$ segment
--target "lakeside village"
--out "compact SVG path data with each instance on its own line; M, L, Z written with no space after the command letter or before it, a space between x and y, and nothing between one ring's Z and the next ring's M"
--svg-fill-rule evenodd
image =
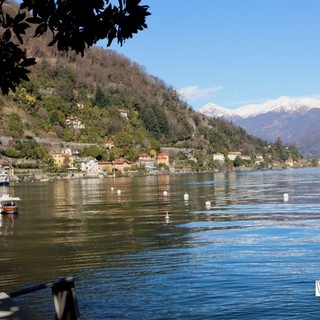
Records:
M89 144L72 143L60 143L55 143L55 147L49 152L51 168L55 170L48 170L48 165L38 160L26 159L18 159L1 156L0 161L0 168L2 173L7 174L7 178L10 182L29 181L47 181L57 179L68 179L101 178L127 176L160 175L167 174L175 174L199 172L220 172L242 170L277 169L298 168L319 165L319 161L309 161L304 158L300 158L295 161L290 157L284 161L276 161L272 159L271 153L257 154L254 158L244 155L239 151L228 152L227 154L218 153L214 153L208 157L210 164L203 163L199 167L199 161L193 154L197 151L193 149L163 147L159 153L152 149L149 154L145 153L141 154L136 162L125 159L115 159L112 161L99 161L95 158L90 156L80 156L80 152L81 148L88 147ZM112 140L108 140L103 148L109 151L116 146Z
M109 177L191 173L196 172L221 172L239 170L277 169L306 167L319 165L319 159L308 160L284 145L279 141L277 149L271 146L264 148L263 153L249 156L237 150L224 153L216 153L208 154L201 150L186 148L162 147L158 150L151 150L147 153L140 154L134 162L128 159L111 157L114 149L121 149L112 139L108 139L103 146L95 144L57 141L38 137L30 137L26 139L16 139L6 136L0 136L0 173L6 179L13 182L24 181L45 181L56 179L102 178ZM66 125L76 130L80 130L85 127L80 118L70 115L66 120ZM104 161L101 156L94 157L83 151L87 148L95 148L107 155L108 153L112 161ZM122 116L127 117L127 113Z

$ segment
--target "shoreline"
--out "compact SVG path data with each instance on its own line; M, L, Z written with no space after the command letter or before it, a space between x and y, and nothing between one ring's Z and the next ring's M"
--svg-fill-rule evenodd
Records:
M260 169L250 168L239 168L235 170L220 171L214 170L208 170L199 172L185 171L179 171L175 172L167 170L146 173L142 174L137 172L133 172L116 176L118 175L108 175L104 173L99 172L95 173L90 172L64 173L26 173L16 174L9 177L10 183L29 182L45 182L57 180L68 180L91 179L106 179L125 178L142 177L153 176L176 175L188 174L211 173L222 173L231 172L250 171L273 170L283 170L307 168L308 167L295 167L293 168L289 167L285 168L281 167L275 167L273 168Z

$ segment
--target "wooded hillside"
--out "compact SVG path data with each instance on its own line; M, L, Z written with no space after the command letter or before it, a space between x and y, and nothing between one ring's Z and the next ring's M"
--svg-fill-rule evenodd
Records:
M196 149L204 155L211 155L216 152L240 151L244 154L252 156L264 153L268 143L248 135L243 129L217 119L209 119L193 110L181 99L176 91L161 80L145 72L142 67L113 51L100 48L89 49L83 58L72 53L58 53L54 48L46 46L45 38L27 42L28 51L36 57L37 64L31 68L30 82L24 82L15 93L0 97L0 115L2 122L0 129L0 135L12 136L18 139L37 136L50 138L54 140L94 143L103 146L110 138L116 146L113 150L112 158L122 157L135 161L142 152L148 152L153 149L159 151L161 147L180 147ZM84 128L76 129L67 125L66 119L71 116L79 118Z

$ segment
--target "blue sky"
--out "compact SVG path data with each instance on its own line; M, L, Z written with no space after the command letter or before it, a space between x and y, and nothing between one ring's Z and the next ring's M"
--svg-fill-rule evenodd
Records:
M195 110L208 102L212 102L231 109L246 104L263 102L285 95L291 97L311 97L320 98L320 0L314 0L142 0L143 4L149 5L152 15L147 19L148 28L129 40L121 47L115 44L111 48L144 67L146 72L159 78L167 84L184 93L185 99Z

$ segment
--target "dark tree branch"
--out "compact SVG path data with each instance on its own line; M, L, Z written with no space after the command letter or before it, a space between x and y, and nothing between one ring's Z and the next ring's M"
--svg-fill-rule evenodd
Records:
M59 51L67 51L72 50L83 56L86 49L92 46L101 40L106 39L109 47L116 38L119 45L123 45L126 40L132 38L134 34L147 28L146 17L150 15L148 6L140 5L141 0L118 0L118 5L113 5L110 0L24 0L14 14L5 11L5 5L9 6L8 1L0 0L0 88L3 94L8 94L9 90L14 90L22 80L29 80L27 75L30 71L25 68L35 63L35 58L27 58L27 54L23 47L25 37L28 29L35 25L34 37L44 36L50 29L52 37L48 44L50 46L56 45Z

